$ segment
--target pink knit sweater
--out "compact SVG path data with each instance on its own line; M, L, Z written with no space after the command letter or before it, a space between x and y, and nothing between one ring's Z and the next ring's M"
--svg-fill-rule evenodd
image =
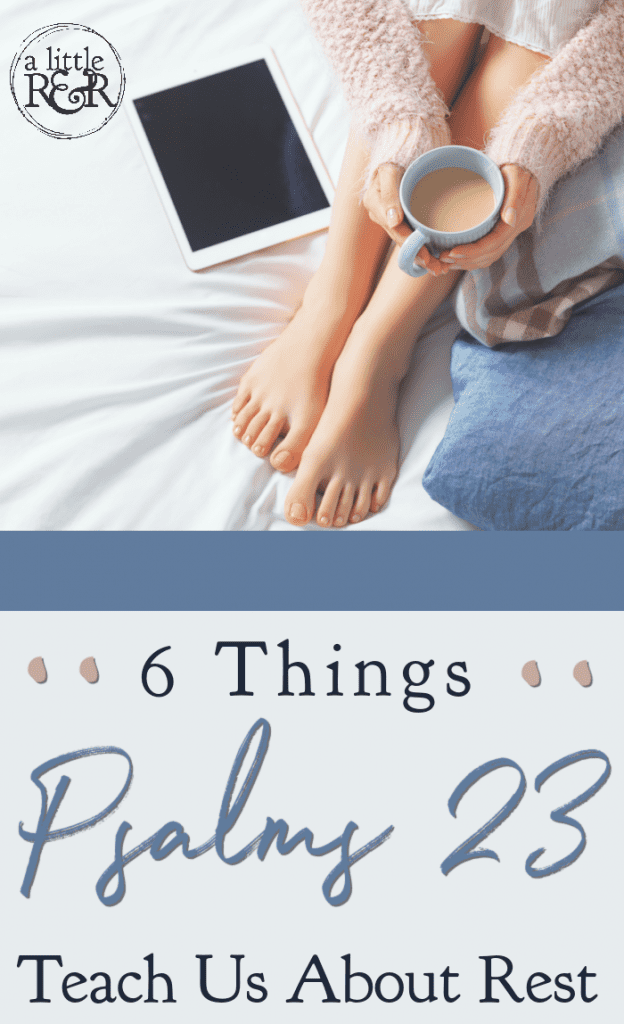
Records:
M428 63L420 44L418 31L404 0L300 0L310 22L341 79L358 128L371 147L367 185L381 163L390 162L405 167L426 150L449 143L448 110L429 73ZM485 151L499 164L516 163L532 172L540 184L540 208L553 184L564 174L595 153L604 138L624 117L624 0L606 0L592 20L519 90L491 134Z

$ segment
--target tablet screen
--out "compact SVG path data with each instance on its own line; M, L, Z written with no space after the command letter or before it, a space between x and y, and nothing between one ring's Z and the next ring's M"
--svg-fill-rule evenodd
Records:
M176 209L191 248L193 252L326 208L330 206L265 60L258 60L134 100L134 105Z

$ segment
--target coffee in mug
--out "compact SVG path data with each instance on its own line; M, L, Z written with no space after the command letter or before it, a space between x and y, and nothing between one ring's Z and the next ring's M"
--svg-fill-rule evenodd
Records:
M470 147L450 145L436 148L423 154L410 164L402 178L399 190L401 205L407 222L414 230L403 243L398 253L398 267L412 277L420 277L428 272L414 261L423 246L427 246L434 257L447 249L477 241L489 233L496 225L505 194L505 182L500 169L488 155Z
M410 201L410 211L419 223L438 231L455 232L472 228L482 223L492 214L496 205L496 198L493 190L485 179L475 171L459 167L446 167L428 173L418 181L412 193Z

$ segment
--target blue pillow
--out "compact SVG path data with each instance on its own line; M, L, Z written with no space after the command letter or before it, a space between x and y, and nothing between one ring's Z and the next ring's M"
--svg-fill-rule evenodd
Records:
M624 530L624 283L580 305L562 332L549 340L505 344L490 350L463 331L452 348L451 372L456 403L445 435L425 472L423 486L434 500L482 530Z

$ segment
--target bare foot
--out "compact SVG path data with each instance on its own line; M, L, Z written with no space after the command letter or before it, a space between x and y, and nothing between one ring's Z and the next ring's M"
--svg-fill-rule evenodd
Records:
M262 352L243 376L233 406L234 435L260 458L267 456L280 435L285 435L272 453L270 461L274 468L286 473L296 468L326 404L332 370L357 315L358 309L348 311L338 302L319 302L314 293L323 290L311 282L303 302L282 334Z
M356 327L335 366L328 402L310 441L303 454L296 477L285 501L286 518L295 525L304 526L310 521L315 511L317 490L325 490L316 514L318 525L339 527L361 521L370 511L377 512L387 501L397 472L399 440L395 418L400 374L383 359L382 352L375 353L358 343Z

